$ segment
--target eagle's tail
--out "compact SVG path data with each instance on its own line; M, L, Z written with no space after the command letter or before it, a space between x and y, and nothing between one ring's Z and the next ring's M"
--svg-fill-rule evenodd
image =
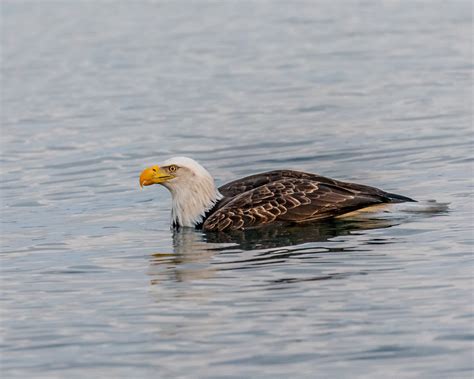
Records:
M408 197L392 193L385 193L385 195L390 201L395 203L404 202L417 202L417 200L412 199Z

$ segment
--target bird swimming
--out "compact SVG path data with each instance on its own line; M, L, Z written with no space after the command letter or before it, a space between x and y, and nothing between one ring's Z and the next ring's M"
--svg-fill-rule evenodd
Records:
M381 190L377 188L364 185L336 180L310 173L290 170L274 170L241 178L217 188L211 174L201 165L193 159L185 157L175 157L167 160L160 166L156 165L145 169L140 176L139 182L141 187L159 184L167 188L172 196L172 207L171 218L173 227L192 227L206 231L216 231L239 230L274 225L278 226L313 222L341 216L359 210L379 205L404 202L416 202L411 198Z

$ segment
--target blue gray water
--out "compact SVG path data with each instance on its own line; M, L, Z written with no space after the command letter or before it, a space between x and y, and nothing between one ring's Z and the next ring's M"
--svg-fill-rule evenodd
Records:
M315 377L466 378L473 375L473 250L472 7L469 1L387 2L381 1L259 2L1 2L2 87L1 372L3 378L311 378ZM139 190L138 177L142 169L175 155L191 156L207 167L219 184L246 175L270 169L292 168L372 185L419 199L449 204L448 210L437 212L396 212L308 227L234 235L218 239L192 230L174 234L169 229L170 195L157 186Z

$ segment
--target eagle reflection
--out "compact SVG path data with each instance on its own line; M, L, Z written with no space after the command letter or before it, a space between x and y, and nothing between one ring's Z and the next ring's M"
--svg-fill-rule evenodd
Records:
M373 229L387 228L398 224L397 221L384 219L353 219L351 220L335 219L329 221L311 224L262 228L222 233L208 233L204 234L204 239L209 243L230 243L236 245L243 250L255 250L287 247L317 242L325 242L337 237Z
M150 261L150 273L154 278L151 284L156 284L163 280L185 281L199 279L206 279L214 276L216 272L225 269L235 269L243 267L251 261L262 260L270 264L278 257L280 262L284 259L301 254L302 250L314 249L314 253L337 251L344 251L344 247L339 244L333 247L327 243L318 247L317 243L323 243L339 237L374 229L388 228L397 224L396 220L378 219L365 219L363 220L334 220L324 223L265 228L221 233L212 232L205 233L192 229L184 228L173 232L173 252L152 254ZM222 259L218 261L211 259L218 254L230 253L234 256L244 251L255 251L250 259L246 258L239 261Z

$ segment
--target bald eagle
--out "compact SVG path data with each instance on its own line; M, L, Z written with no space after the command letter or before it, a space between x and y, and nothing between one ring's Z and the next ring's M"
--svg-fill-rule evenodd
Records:
M175 157L166 161L160 166L154 166L147 168L141 173L139 181L141 187L160 183L172 193L172 226L177 228L182 227L191 227L208 231L240 230L271 225L282 225L306 223L342 216L351 212L369 207L391 203L414 202L411 198L391 193L369 186L339 181L310 173L288 170L276 170L248 176L231 182L217 188L211 175L204 167L192 159L185 157Z

